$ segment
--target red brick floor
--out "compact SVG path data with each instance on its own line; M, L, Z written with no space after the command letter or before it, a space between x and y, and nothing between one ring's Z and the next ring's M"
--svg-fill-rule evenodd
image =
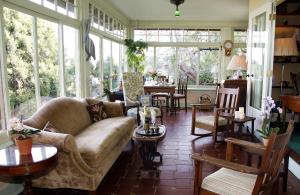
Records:
M136 171L142 164L136 147L132 148L131 144L128 145L113 166L100 185L97 190L97 194L102 195L137 195L141 194L146 195L188 195L193 194L193 177L194 171L193 162L190 157L190 154L194 152L201 153L205 153L220 158L225 158L225 154L226 144L214 144L211 137L208 137L199 139L195 136L190 136L191 114L190 109L187 114L183 110L175 116L165 115L164 122L167 128L167 135L159 144L158 149L163 155L163 163L159 168L161 172L160 176L157 180L154 175L143 173L141 178L137 178ZM37 194L88 194L88 192L80 190L62 189L58 189L52 190L35 188L34 191ZM287 194L291 195L296 194L300 194L300 182L293 174L289 173L288 186L288 192L279 194ZM204 164L203 171L203 177L217 170L216 168L208 164ZM234 157L236 161L245 162L246 154L240 151L236 151Z

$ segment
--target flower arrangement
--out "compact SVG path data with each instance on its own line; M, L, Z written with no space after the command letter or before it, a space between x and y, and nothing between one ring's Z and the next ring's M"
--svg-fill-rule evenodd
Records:
M12 135L17 135L16 139L20 140L24 140L30 138L32 135L37 134L41 131L40 130L36 130L25 128L21 120L17 118L12 118L10 121L10 129L9 134Z
M275 128L270 127L270 123L272 118L272 114L273 114L272 110L274 110L276 106L274 100L272 99L273 98L269 96L265 98L264 97L265 106L263 114L262 114L264 118L261 130L258 130L258 131L263 139L268 139L273 132L276 133L277 133L281 130L280 129L279 127L273 127ZM282 113L282 109L279 107L278 106L277 110L280 115Z
M158 74L156 70L154 69L152 69L148 71L148 74L151 78L152 76L153 81L158 75Z

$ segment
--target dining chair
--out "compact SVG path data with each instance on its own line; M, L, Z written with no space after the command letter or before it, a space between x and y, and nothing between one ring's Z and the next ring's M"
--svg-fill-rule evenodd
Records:
M214 110L212 114L207 115L203 116L196 116L197 108L206 107L209 105L205 104L192 104L192 117L191 134L197 136L204 137L212 135L213 140L217 143L218 132L230 131L232 132L234 127L234 123L229 119L234 116L234 112L236 109L237 101L238 103L239 88L233 89L235 88L221 88L217 87L217 91L216 100L215 104L210 105ZM196 128L200 128L210 132L208 133L195 133Z
M154 99L160 99L165 103L166 111L167 112L169 112L169 105L170 95L169 93L159 92L157 93L153 93L152 96ZM168 83L169 79L169 76L160 75L158 76L157 77L157 82L163 82Z
M185 103L185 110L187 113L187 90L188 80L188 76L184 77L186 78L180 78L178 82L177 94L176 92L173 96L174 106L175 115L178 108L179 111L180 109L180 100L183 99L184 99Z
M194 195L203 194L236 194L247 195L254 194L252 195L265 194L276 194L278 191L278 183L279 169L294 127L294 121L290 120L286 133L280 134L272 133L269 142L267 146L233 138L224 139L227 143L226 154L226 160L216 158L203 154L199 154L195 153L190 158L194 159L195 165L194 191ZM261 151L263 153L261 166L257 168L233 162L233 154L234 146ZM203 179L202 177L202 164L203 162L211 164L221 168Z
M139 125L140 122L139 111L140 110L142 110L141 104L140 100L141 96L145 95L144 90L143 76L142 73L134 72L123 72L122 75L123 90L125 106L127 111L127 115L132 116L136 116ZM159 103L155 104L159 106L159 107L152 106L148 107L150 110L154 110L156 113L156 117L161 119L161 124L163 124L163 114L160 100L152 100Z

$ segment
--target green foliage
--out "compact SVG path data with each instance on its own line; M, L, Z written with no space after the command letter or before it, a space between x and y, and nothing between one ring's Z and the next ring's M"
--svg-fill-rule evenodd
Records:
M5 21L4 24L4 30L6 41L8 84L9 97L11 109L14 115L25 111L23 114L28 116L34 112L36 104L35 95L35 79L40 79L39 80L40 88L40 96L45 97L57 97L59 94L59 77L58 73L59 69L58 62L58 44L57 31L55 30L56 24L40 19L37 20L38 55L39 59L38 64L38 72L39 70L38 78L35 78L33 66L33 52L32 17L17 11L6 8L5 7L3 12ZM75 68L66 69L67 74L71 74L75 75ZM26 109L21 110L25 105Z
M256 130L259 132L261 137L265 139L270 137L270 136L273 132L277 134L279 133L280 129L281 128L277 127L271 128L270 125L270 119L266 118L263 121L263 122L261 130Z
M132 68L133 67L138 72L142 72L144 71L144 67L141 63L145 60L145 49L149 48L148 47L148 45L146 42L140 41L134 41L131 39L125 39L125 44L127 47L126 53L127 55L127 60L128 66Z
M37 133L41 132L41 130L25 129L19 131L17 130L11 130L9 131L10 135L18 135L17 139L25 139L30 137L35 134L39 134Z

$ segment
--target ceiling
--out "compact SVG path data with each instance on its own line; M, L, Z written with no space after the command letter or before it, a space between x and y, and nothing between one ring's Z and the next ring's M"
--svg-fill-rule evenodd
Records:
M174 14L175 9L175 5L171 4L169 0L106 0L109 2L116 8L132 20L136 20L141 21L145 20L148 21L170 21L174 20L187 21L185 20L194 21L248 21L248 12L249 0L186 0L183 4L179 6L179 9L182 13L180 17L175 17Z

